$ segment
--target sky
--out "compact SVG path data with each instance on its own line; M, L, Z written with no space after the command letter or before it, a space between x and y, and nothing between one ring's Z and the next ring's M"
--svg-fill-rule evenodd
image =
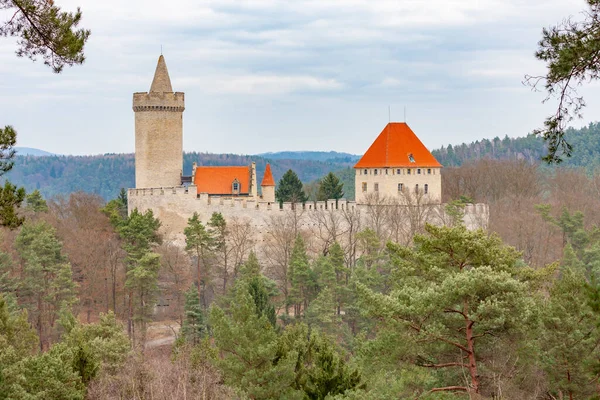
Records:
M525 74L541 75L546 67L533 56L543 29L569 16L580 18L586 3L582 0L201 0L55 0L55 4L71 12L79 6L83 13L81 26L93 31L85 48L86 62L55 74L41 62L15 57L16 39L0 38L0 126L12 124L18 133L18 144L61 154L129 153L134 151L134 116L131 106L133 92L148 92L162 47L174 90L185 93L184 151L254 154L273 151L314 150L363 154L388 121L406 121L429 149L487 138L524 136L541 125L557 104L554 100L542 104L544 93L536 93L522 83ZM593 83L582 88L587 104L583 119L573 122L578 127L600 119L600 85ZM5 11L0 20L8 19Z

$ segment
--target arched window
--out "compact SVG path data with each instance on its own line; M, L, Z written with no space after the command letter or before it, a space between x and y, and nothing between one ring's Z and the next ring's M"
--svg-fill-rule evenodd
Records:
M377 175L378 174L378 170L376 169L374 169L374 175Z
M364 175L367 175L368 174L368 170L366 169L364 169Z
M419 191L419 186L417 183L415 186L415 193L417 193L418 195Z
M399 193L403 191L403 183L398 183L398 191Z
M428 184L425 184L424 187L424 193L427 194L428 192Z

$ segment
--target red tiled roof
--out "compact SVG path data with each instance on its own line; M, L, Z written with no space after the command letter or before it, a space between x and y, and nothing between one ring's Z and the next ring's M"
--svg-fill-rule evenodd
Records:
M232 184L236 178L241 185L240 190L240 194L248 194L250 187L250 168L246 166L197 166L193 183L197 186L197 193L206 193L216 195L221 195L232 194Z
M432 155L406 123L395 123L388 123L363 156L353 168L406 167L443 167ZM411 162L410 156L415 162Z
M262 186L275 186L275 183L272 175L271 168L269 163L267 163L263 179L261 185Z

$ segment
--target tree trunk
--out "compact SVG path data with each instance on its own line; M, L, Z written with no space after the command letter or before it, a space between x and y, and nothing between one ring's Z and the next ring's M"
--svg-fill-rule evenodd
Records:
M469 365L469 371L471 378L471 384L472 388L471 390L475 393L479 393L479 379L478 375L475 355L474 348L473 327L474 321L466 319L466 337L468 353Z

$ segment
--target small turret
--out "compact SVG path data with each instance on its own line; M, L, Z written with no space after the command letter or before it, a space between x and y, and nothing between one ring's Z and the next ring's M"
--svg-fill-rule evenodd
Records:
M272 175L270 164L267 163L264 174L263 179L261 183L262 196L262 200L271 203L275 203L275 183L274 179Z

